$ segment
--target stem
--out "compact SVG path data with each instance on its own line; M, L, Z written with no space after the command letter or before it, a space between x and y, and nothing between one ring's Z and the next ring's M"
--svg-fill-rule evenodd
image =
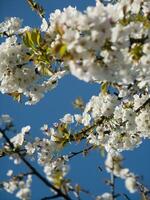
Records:
M36 11L36 12L39 16L41 18L45 18L45 12L42 6L34 0L27 0L27 2L30 6L32 10Z
M115 177L112 171L111 173L111 186L110 184L111 188L111 192L112 196L113 199L111 200L115 200Z

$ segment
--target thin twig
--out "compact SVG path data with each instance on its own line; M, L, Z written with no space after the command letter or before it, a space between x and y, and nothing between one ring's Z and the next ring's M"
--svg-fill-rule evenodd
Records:
M54 199L58 197L59 197L58 193L57 195L55 195L47 197L42 198L41 200L47 200Z
M101 118L96 121L90 126L88 126L84 128L80 131L74 134L71 134L69 140L72 141L78 141L78 139L82 139L80 140L85 139L86 139L88 135L88 131L89 132L94 129L99 125L103 123L105 121L106 117L104 116L101 117Z
M150 200L150 189L149 189L145 186L139 182L137 180L136 184L138 189L147 199L148 200Z
M150 104L150 98L148 98L139 108L134 111L137 113L144 108L145 108L146 105Z
M112 171L111 176L111 185L110 183L112 197L113 199L111 200L115 200L115 177Z
M30 6L32 10L36 11L36 12L40 17L41 18L45 18L45 12L42 6L34 0L27 0L27 2Z
M119 193L115 195L115 198L122 196L125 200L131 200L128 196L127 194L123 193Z
M84 149L77 152L71 152L69 156L67 157L70 159L77 155L84 153L86 153L93 148L93 144L92 146L90 146Z

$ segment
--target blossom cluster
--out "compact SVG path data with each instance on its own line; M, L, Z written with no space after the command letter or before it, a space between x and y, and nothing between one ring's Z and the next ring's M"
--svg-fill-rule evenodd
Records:
M121 163L123 159L120 152L127 150L131 150L139 146L144 138L150 138L150 114L149 110L150 104L150 96L148 93L142 94L137 94L132 97L120 98L115 95L101 93L97 96L93 96L85 106L83 113L71 115L72 114L67 114L56 123L53 124L53 127L49 128L45 123L41 129L45 136L42 139L38 137L31 141L28 140L26 135L30 130L30 126L23 127L20 133L9 139L15 149L22 150L25 152L26 157L33 159L37 159L37 163L43 167L43 170L48 180L55 185L56 188L61 188L62 191L69 191L72 187L69 180L65 178L68 173L69 169L68 163L70 158L69 155L61 155L61 151L66 144L73 142L80 142L83 138L88 143L92 144L96 148L103 148L107 153L107 157L105 163L106 169L107 171L124 180L126 188L132 193L136 192L138 188L136 177L133 173L130 172L128 168L123 168ZM20 187L18 182L15 178L15 183L11 181L8 183L4 183L4 189L9 192L13 192ZM13 151L10 155L10 159L13 159L15 164L21 164L21 159L17 152ZM27 196L30 195L29 190L23 188L15 195L23 200L23 195ZM2 123L5 123L7 127L11 122L11 118L7 115L3 115L1 119ZM96 199L112 199L112 194L104 193L104 194L96 197ZM11 152L11 148L7 142L4 147L6 153ZM75 125L76 129L80 131L81 125L84 127L81 131L73 133L73 125Z
M80 79L87 81L104 82L104 81L122 84L127 84L139 81L139 87L143 87L150 84L150 79L149 67L150 61L150 40L149 1L137 0L133 1L129 0L122 0L113 5L109 3L106 7L98 1L94 7L89 7L83 12L77 10L77 9L70 6L62 11L58 10L51 14L48 22L43 17L40 33L27 26L21 29L21 20L15 17L8 19L0 24L0 35L8 37L0 46L0 91L11 95L15 98L19 100L22 94L30 98L27 104L32 104L36 103L43 97L45 92L54 88L58 79L62 77L69 68L71 73ZM63 73L59 68L64 69ZM53 67L58 69L53 70Z
M31 191L30 189L32 181L32 175L27 175L27 177L25 181L23 180L23 176L21 175L17 177L18 176L14 177L16 176L13 177L13 171L11 171L9 169L8 176L12 177L11 178L11 180L3 182L3 186L6 191L12 194L12 193L16 192L16 197L22 200L29 200L31 197ZM9 173L11 172L11 174Z
M123 159L123 158L120 153L116 152L112 152L114 153L109 153L107 154L107 158L105 162L106 168L108 172L113 172L113 174L117 177L119 177L125 180L125 185L127 189L128 189L130 193L133 193L137 191L137 183L136 178L134 174L130 172L128 168L123 168L121 164L121 163Z
M142 143L143 139L150 139L150 97L149 93L141 94L136 94L131 97L131 96L123 98L120 98L114 94L113 95L109 94L103 94L102 92L97 96L92 96L88 103L85 106L83 113L71 115L72 114L66 114L60 121L71 127L74 124L76 128L81 125L88 128L88 126L90 131L87 131L86 136L89 143L97 146L104 147L107 152L110 152L115 150L119 152L126 150L131 150L138 146ZM61 136L57 133L58 135L55 140L58 141ZM93 127L91 132L90 127Z
M122 0L113 5L109 3L106 7L98 0L95 7L89 7L83 12L78 11L76 8L70 7L64 9L63 11L57 10L50 15L49 21L50 27L44 19L40 30L45 31L47 41L50 42L50 38L52 40L51 47L57 46L61 44L65 44L67 49L66 56L64 56L64 62L69 66L71 73L80 79L87 81L104 81L122 83L131 83L136 80L141 80L145 81L145 84L150 82L149 66L150 62L150 31L148 15L149 17L149 8L150 4L149 1L137 0L133 1L129 0Z
M131 99L117 100L117 96L107 95L103 95L101 92L99 96L93 96L89 102L86 106L83 115L83 119L84 125L90 125L90 121L94 120L95 121L102 117L103 121L96 128L96 133L88 135L88 139L90 143L98 145L103 145L108 152L112 149L116 149L118 151L129 150L134 148L138 146L142 142L143 138L150 138L150 115L149 108L150 106L149 101L150 97L149 94L141 95L143 96L136 95Z
M31 30L31 27L26 27L22 29L18 29L21 25L21 21L15 17L6 20L0 24L0 33L7 37L0 45L0 89L1 93L6 94L13 96L16 100L20 101L21 95L24 95L29 98L26 104L35 104L43 97L45 92L54 88L57 84L57 80L64 76L65 71L61 71L56 73L50 77L46 78L41 75L36 69L39 68L38 64L34 65L31 61L28 55L30 51L28 47L21 41L21 37L27 30Z

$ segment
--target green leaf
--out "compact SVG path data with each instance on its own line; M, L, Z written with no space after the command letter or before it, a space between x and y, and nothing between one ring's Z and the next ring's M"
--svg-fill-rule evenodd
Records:
M37 33L37 43L40 47L41 39L41 35L39 31Z
M67 45L66 44L62 44L62 46L60 48L59 53L61 58L66 54L67 50Z
M31 48L32 47L34 46L34 43L32 39L32 35L31 34L33 33L28 31L26 34L28 42L29 42Z
M21 93L15 92L10 93L8 94L13 97L14 100L20 102L21 100Z
M102 83L101 88L101 90L103 94L107 94L108 83L107 82L103 82L105 83Z
M31 39L34 44L38 43L37 42L37 31L38 30L34 29L33 30L31 33Z
M42 75L47 76L52 76L53 74L47 67L43 66L42 66L40 70L40 73L41 71Z
M39 30L35 29L31 32L31 37L34 44L35 45L41 46L40 45L41 39L41 35Z
M25 35L23 37L24 44L28 47L34 48L34 43L32 39L32 35L31 37L32 32L28 31L26 31Z
M101 157L103 157L104 159L105 155L105 151L104 147L101 147L100 149L100 153Z
M28 47L30 47L30 46L27 35L25 35L27 34L23 35L23 40L24 44Z

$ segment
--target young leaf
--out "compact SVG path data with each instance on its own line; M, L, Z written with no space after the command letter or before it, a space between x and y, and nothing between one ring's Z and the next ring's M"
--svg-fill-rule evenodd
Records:
M51 69L46 68L48 67L42 66L40 70L40 73L41 71L42 75L47 76L52 76L54 74L49 70Z

